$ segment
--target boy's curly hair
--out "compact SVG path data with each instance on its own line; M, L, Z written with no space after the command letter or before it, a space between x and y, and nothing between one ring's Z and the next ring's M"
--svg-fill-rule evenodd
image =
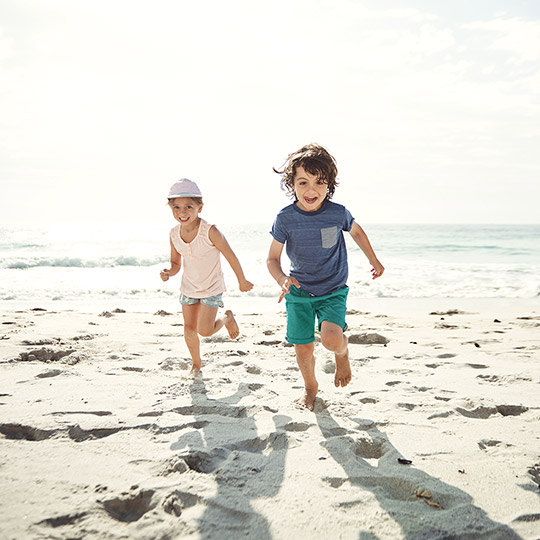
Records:
M327 184L327 196L329 200L332 196L338 183L336 179L337 175L337 166L334 157L323 147L317 144L311 143L288 155L285 163L281 169L272 168L274 171L282 176L281 181L282 188L294 197L294 179L298 165L301 166L309 173L317 176Z

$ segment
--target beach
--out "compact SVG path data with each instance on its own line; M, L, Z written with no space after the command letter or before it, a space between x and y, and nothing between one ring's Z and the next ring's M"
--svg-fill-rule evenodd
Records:
M190 360L183 338L182 318L173 298L150 305L103 299L90 304L4 302L0 317L0 470L0 537L8 539L35 538L255 538L432 539L453 538L536 539L540 537L540 362L540 302L538 298L350 298L347 320L353 381L345 388L333 387L334 357L318 343L315 351L320 389L313 413L294 404L303 391L293 349L285 343L285 308L273 298L236 297L227 299L240 325L241 337L232 341L224 331L202 340L203 366L200 377L189 379Z

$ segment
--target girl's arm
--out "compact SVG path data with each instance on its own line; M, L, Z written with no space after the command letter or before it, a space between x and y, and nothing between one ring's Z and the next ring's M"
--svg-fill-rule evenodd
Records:
M278 303L281 302L285 295L289 292L289 288L291 284L299 288L300 286L296 278L286 275L283 271L281 265L281 256L284 244L282 244L274 239L273 238L270 248L267 260L267 266L270 273L282 290Z
M223 234L214 226L212 226L209 231L209 239L223 255L233 270L238 280L240 291L247 292L253 288L253 284L246 279L239 261Z
M166 281L171 277L175 275L180 271L181 265L181 255L177 251L174 246L171 239L170 243L171 249L171 254L170 259L171 267L168 269L164 269L160 272L161 280Z
M379 277L384 273L384 267L377 258L366 234L362 228L354 221L350 233L353 239L366 256L369 262L373 267L371 271L374 280Z

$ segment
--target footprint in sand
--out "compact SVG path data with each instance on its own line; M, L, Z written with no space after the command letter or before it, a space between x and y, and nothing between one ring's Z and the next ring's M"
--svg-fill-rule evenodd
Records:
M411 411L415 409L415 408L419 406L417 404L401 402L402 403L397 403L397 406L404 409Z
M534 482L537 484L538 488L540 488L540 463L533 465L532 467L528 469L528 473Z
M144 514L156 507L157 503L154 496L156 492L150 489L138 489L134 487L129 492L125 492L116 497L100 501L103 507L110 516L117 521L126 522L133 522L138 521Z
M438 362L440 363L435 363L425 364L425 366L431 369L436 369L440 367L449 364L445 362Z
M170 476L174 474L182 474L189 470L189 468L186 462L182 457L178 456L174 456L158 464L158 476Z
M367 397L363 397L365 398L360 398L358 401L364 404L374 404L378 402L378 398ZM350 396L352 397L356 395L364 393L363 391L352 391L354 392L350 392Z
M38 361L48 363L58 361L65 357L70 355L75 352L75 349L53 349L45 347L42 348L20 353L18 360L23 361Z
M232 366L234 367L243 365L244 363L243 361L237 360L229 363L223 365L225 366Z
M69 514L65 514L48 518L42 520L37 523L38 526L46 526L51 527L55 529L62 526L70 525L74 525L80 521L89 514L84 510L83 512L77 512Z
M192 507L204 501L202 498L194 494L188 492L184 492L179 490L175 490L167 495L163 500L161 504L162 509L167 513L179 517L184 510Z
M349 344L368 344L366 345L378 344L387 345L390 341L389 339L379 334L375 333L361 333L357 334L351 334L348 338Z
M48 430L20 424L10 423L0 424L0 433L4 435L8 439L35 441L40 441L48 439L54 436L59 431L56 429Z
M488 369L490 366L483 364L469 363L464 364L474 369Z
M192 364L191 359L187 358L169 357L162 361L157 365L163 370L172 371L170 370L176 369L185 370L191 367Z
M499 405L491 407L479 406L473 409L466 409L458 406L455 410L463 416L479 419L487 419L494 415L499 414L502 416L518 416L528 411L528 408L520 405Z
M226 336L219 335L217 336L206 337L201 340L205 343L231 343L231 339L228 335ZM238 342L243 340L240 336L234 340L234 341Z
M501 442L503 441L488 439L485 439L481 440L477 443L480 449L485 450L492 448L500 447L501 445L508 448L509 447L513 446L513 445L506 443Z
M64 371L59 369L52 369L40 373L36 375L36 378L49 378L57 376L63 373L64 373Z
M224 351L221 353L228 357L234 357L236 356L240 357L248 355L249 354L245 351L239 350L226 350L228 351Z
M251 374L258 375L262 373L262 370L257 366L251 365L247 365L245 369L246 369L247 373Z
M37 346L52 345L56 345L60 343L62 339L58 338L43 338L45 339L29 340L25 340L21 341L21 344L27 346Z
M327 374L331 374L335 373L336 369L335 361L331 360L327 360L322 366L321 368L323 372Z
M313 424L305 422L288 422L284 427L285 430L291 432L302 432L306 431L311 427L315 424Z
M257 345L268 346L272 346L279 345L283 342L280 340L264 340L256 343Z
M496 383L500 381L501 377L494 375L488 375L480 374L482 375L477 375L476 378L480 379L483 381L490 383Z

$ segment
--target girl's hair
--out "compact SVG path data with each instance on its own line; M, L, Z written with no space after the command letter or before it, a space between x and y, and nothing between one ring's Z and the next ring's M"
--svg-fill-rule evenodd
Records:
M189 197L193 202L195 205L199 205L199 206L203 204L203 200L202 197ZM168 199L169 206L174 199Z
M329 200L332 196L338 183L336 179L337 175L337 166L334 157L323 147L317 144L311 143L290 154L281 169L273 168L274 171L282 176L281 181L282 188L294 197L294 178L296 174L297 167L302 166L309 173L316 176L324 181L327 185L327 196Z

